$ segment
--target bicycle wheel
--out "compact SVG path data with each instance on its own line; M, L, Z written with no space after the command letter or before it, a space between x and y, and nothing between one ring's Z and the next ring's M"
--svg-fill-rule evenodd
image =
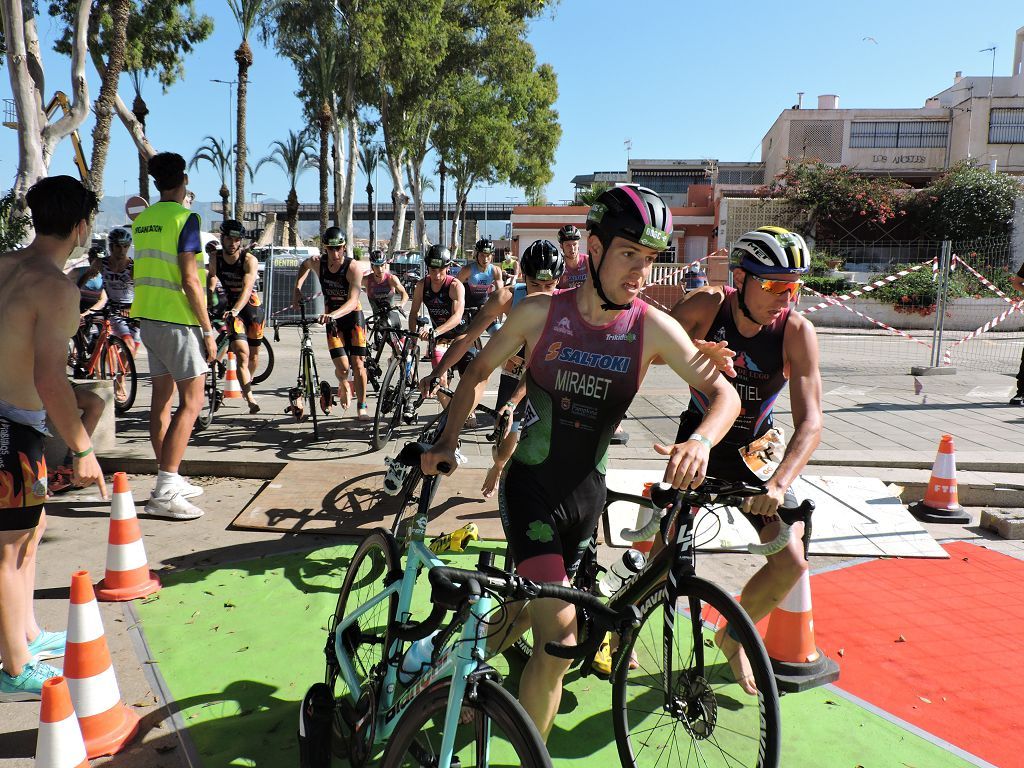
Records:
M389 628L395 621L398 603L397 593L377 604L343 632L340 642L349 657L356 675L358 690L353 690L340 674L340 667L336 653L337 629L343 618L365 604L384 589L387 575L399 568L400 560L394 538L382 531L374 531L362 541L350 561L341 587L335 612L330 624L325 652L327 658L325 681L330 687L336 703L332 727L332 748L341 757L348 757L353 744L353 730L350 724L351 716L384 670L384 655L387 650Z
M512 766L530 768L543 768L552 765L547 750L532 721L514 697L497 683L487 679L480 679L476 685L475 696L467 696L461 704L463 712L472 712L474 716L469 723L459 723L456 734L452 765L460 764L461 768ZM383 759L383 768L399 768L438 765L439 756L451 682L445 680L433 685L413 700L395 729Z
M274 365L274 355L273 348L268 338L265 335L261 340L259 350L257 367L251 380L252 384L258 384L263 382L271 375Z
M416 491L420 484L423 477L422 472L418 465L409 468L398 495L403 499L392 525L391 532L397 539L400 549L404 553L409 535L404 524L411 520L416 511L419 501L419 496ZM434 443L440 434L439 426L443 430L443 423L439 423L444 412L433 415L417 435L416 442ZM428 501L428 506L432 504L432 497ZM434 494L438 486L434 485Z
M113 336L107 339L106 348L99 359L101 379L110 380L114 383L114 407L116 415L124 415L133 405L137 391L137 375L133 357L125 342L120 338Z
M376 326L369 338L366 360L367 381L375 392L379 392L383 372L381 366L381 359L387 346L386 339L386 331Z
M304 352L302 358L302 365L305 387L305 396L308 404L310 417L311 417L314 436L318 438L317 409L319 402L319 385L315 372L315 363L311 360L312 352Z
M635 605L644 606L650 604L624 653L635 652L639 667L630 671L629 664L619 664L613 676L613 719L620 760L623 766L685 765L739 768L776 768L780 757L780 715L777 689L765 648L745 611L729 595L710 582L692 578L681 584L686 593L676 602L670 653L665 650L664 583L650 589ZM728 660L714 642L715 632L727 622L737 635L751 665L758 691L757 696L745 693L734 680ZM671 659L670 694L667 704L664 677L665 657Z
M374 450L380 450L388 443L402 415L403 398L405 383L400 360L393 359L389 364L381 386L376 405L372 438L372 446Z
M206 379L204 385L204 403L193 427L193 432L197 433L202 431L209 427L212 422L214 413L216 409L217 393L215 364L206 375Z

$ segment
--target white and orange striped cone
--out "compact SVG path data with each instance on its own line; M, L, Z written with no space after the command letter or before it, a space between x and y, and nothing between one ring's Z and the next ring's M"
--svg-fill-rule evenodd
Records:
M952 435L942 435L930 479L923 500L907 507L911 514L920 521L935 523L947 523L966 524L970 522L970 517L959 503L956 475L955 451Z
M47 680L43 683L35 759L35 768L88 768L89 763L81 730L71 700L69 688L64 677L58 676Z
M114 475L105 577L96 587L96 597L102 601L125 601L144 597L157 591L162 587L156 574L150 571L135 508L126 473L119 472Z
M230 350L227 354L227 361L223 394L224 399L239 399L243 398L243 392L238 377L236 357Z
M89 573L85 571L77 571L72 577L64 671L89 758L115 754L125 747L138 732L139 715L124 704L119 691Z
M784 692L798 692L835 681L839 676L839 667L833 660L826 656L816 647L812 609L810 577L808 572L804 571L798 582L770 615L765 640L765 648L771 660L778 687Z

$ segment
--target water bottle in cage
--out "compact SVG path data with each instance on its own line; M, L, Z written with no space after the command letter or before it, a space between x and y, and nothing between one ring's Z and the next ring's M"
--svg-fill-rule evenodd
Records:
M439 630L430 635L415 642L410 646L403 657L398 680L405 685L411 684L430 663L433 650L433 641Z
M610 597L618 591L624 582L643 569L646 561L644 555L636 549L630 548L623 555L621 559L615 561L605 573L599 583L599 590L606 597Z
M403 464L395 459L386 457L385 461L387 469L383 484L385 492L389 495L397 495L400 491L409 473L412 468Z

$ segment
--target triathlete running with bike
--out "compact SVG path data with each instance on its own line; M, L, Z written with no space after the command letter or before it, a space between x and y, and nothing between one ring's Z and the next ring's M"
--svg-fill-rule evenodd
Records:
M559 243L566 263L566 268L558 284L558 289L568 289L577 287L588 279L588 256L579 252L580 244L582 236L580 231L575 225L566 225L558 230Z
M264 331L265 314L260 297L255 288L258 277L258 260L252 253L242 248L244 228L240 221L227 219L220 224L221 245L210 253L208 268L208 299L212 305L218 286L222 286L226 299L226 305L219 308L230 340L230 347L236 358L238 379L251 414L259 413L260 407L251 390L251 381L256 368Z
M135 293L134 262L128 255L132 240L131 231L123 227L115 227L107 235L109 254L102 265L102 280L111 313L109 317L112 332L123 340L133 355L141 343L139 322L130 318L130 312Z
M386 254L383 250L375 249L370 252L370 259L371 270L364 276L363 289L375 314L381 316L391 328L400 329L405 325L405 305L409 299L409 295L398 276L389 270Z
M709 406L698 430L676 445L654 445L656 452L669 458L663 478L677 488L699 485L705 476L710 447L723 437L740 410L737 393L668 315L648 305L639 298L658 254L670 246L672 213L656 192L633 184L605 190L591 207L587 220L592 276L577 289L550 296L530 296L513 309L503 327L491 339L465 373L452 402L446 428L436 445L421 457L422 472L435 475L442 462L454 471L460 425L482 396L491 372L526 345L526 395L521 438L499 488L499 511L518 573L531 580L567 584L594 531L604 505L607 452L613 429L630 404L651 362L659 358L707 397ZM546 739L561 700L562 679L571 662L535 651L521 674L519 698ZM500 635L502 645L511 644L528 625L533 628L535 649L543 649L548 642L573 643L576 625L575 608L560 601L542 598L509 613L515 624Z
M501 288L503 284L503 273L500 265L491 262L494 252L494 242L487 237L476 241L474 259L461 268L457 276L458 280L464 284L466 292L466 310L473 314L483 306L492 292Z

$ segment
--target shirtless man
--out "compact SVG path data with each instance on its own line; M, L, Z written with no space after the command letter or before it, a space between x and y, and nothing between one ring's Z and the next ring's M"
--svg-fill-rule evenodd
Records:
M43 681L60 673L40 659L64 655L66 633L43 631L36 621L32 604L37 549L45 527L46 469L43 450L47 414L73 454L74 483L79 486L97 485L104 500L107 496L103 476L88 435L80 419L76 399L66 375L67 343L79 326L79 290L61 271L70 256L80 256L89 243L89 219L98 205L94 194L68 175L42 179L27 192L26 201L32 213L35 238L26 248L0 255L0 322L5 331L0 336L0 359L20 363L8 366L0 381L0 655L4 660L0 678L0 701L39 700Z

